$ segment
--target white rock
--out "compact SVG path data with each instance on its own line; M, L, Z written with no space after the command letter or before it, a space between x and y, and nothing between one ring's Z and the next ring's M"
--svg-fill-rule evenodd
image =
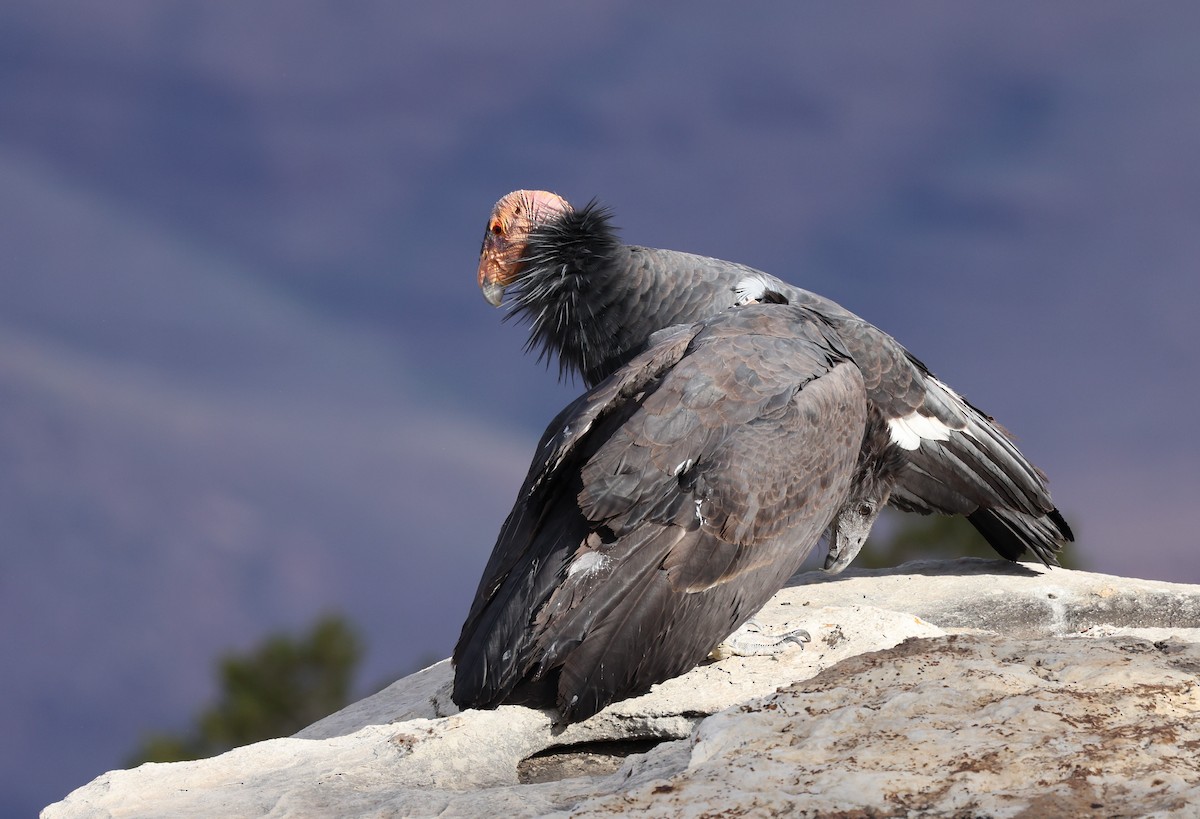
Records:
M856 657L776 694L717 714L700 724L689 757L646 761L640 784L620 794L600 794L574 807L573 816L610 815L616 810L651 816L698 816L715 806L725 815L862 815L1051 816L1177 815L1200 805L1200 770L1194 750L1198 741L1200 645L1172 642L1159 647L1138 638L1019 640L991 635L955 635L909 641L895 648Z
M459 714L449 700L450 665L440 662L287 738L260 743L197 762L148 765L105 774L44 811L42 817L169 817L609 814L629 810L650 816L700 815L717 811L806 815L841 811L882 815L926 812L994 815L1169 812L1200 798L1195 748L1200 744L1200 587L968 559L910 564L890 570L805 575L778 594L756 619L768 630L807 628L813 642L774 657L733 657L709 664L563 730L546 713L516 706ZM603 747L563 750L565 746L599 742Z

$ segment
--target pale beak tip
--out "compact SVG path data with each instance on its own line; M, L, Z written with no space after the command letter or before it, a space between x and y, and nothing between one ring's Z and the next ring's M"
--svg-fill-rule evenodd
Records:
M481 283L480 288L486 300L494 307L499 307L501 305L505 290L505 286L493 281Z

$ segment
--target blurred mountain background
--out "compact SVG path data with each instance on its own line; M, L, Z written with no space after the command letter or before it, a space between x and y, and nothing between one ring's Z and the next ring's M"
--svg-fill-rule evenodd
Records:
M522 353L524 332L486 304L474 284L479 241L492 203L512 188L543 188L612 205L626 240L751 263L837 300L897 336L944 380L1002 421L1051 478L1055 499L1076 529L1075 564L1095 571L1200 583L1193 496L1200 474L1189 412L1198 405L1200 258L1200 7L1185 3L832 5L612 2L590 6L545 2L432 4L111 0L18 1L0 6L0 625L0 816L27 815L124 760L148 733L183 727L216 692L213 659L338 611L359 628L365 679L380 680L450 651L490 548L545 423L576 391Z

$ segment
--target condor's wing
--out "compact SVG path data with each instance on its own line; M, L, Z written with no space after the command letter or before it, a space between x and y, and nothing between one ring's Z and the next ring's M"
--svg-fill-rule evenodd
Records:
M456 650L455 700L461 707L492 707L541 682L567 719L583 719L614 700L646 691L651 685L688 670L767 601L794 572L828 526L848 494L865 429L866 401L861 377L828 325L809 311L788 305L754 305L733 310L668 336L565 410L548 429L517 503L502 530Z

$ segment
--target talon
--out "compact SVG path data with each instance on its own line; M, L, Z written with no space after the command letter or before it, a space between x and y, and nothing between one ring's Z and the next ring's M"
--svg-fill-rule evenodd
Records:
M812 639L810 633L804 629L799 629L790 633L784 638L784 642L791 642L801 646Z
M714 648L710 655L715 660L725 659L732 656L775 656L786 650L789 644L803 648L803 643L811 641L811 636L806 629L796 629L778 634L764 632L762 626L755 621L750 620Z

